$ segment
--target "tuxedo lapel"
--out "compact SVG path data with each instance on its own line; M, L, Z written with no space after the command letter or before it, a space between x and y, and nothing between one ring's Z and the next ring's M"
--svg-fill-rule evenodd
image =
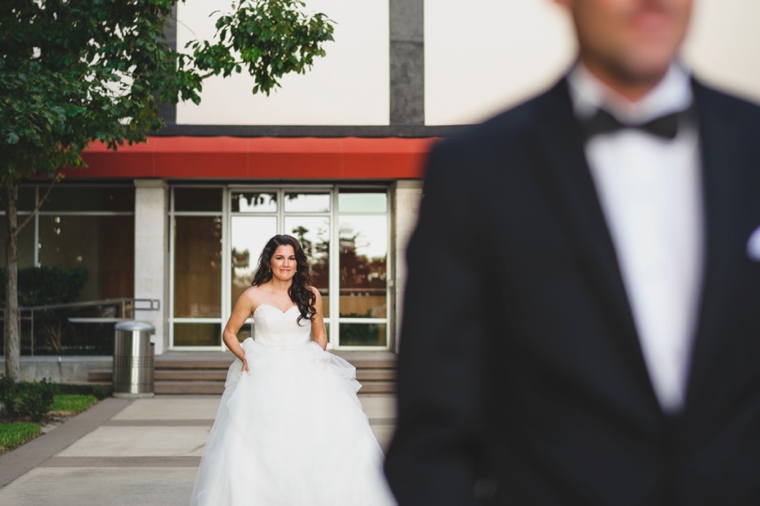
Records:
M551 196L551 200L557 207L556 212L563 224L585 274L598 295L598 299L606 313L614 337L624 352L630 371L646 391L649 399L659 410L659 405L647 371L613 243L588 166L584 150L582 131L574 115L566 81L562 80L547 94L542 113L536 122L540 140L536 155L542 162L538 163L544 185Z
M749 167L746 156L747 141L739 117L734 109L726 109L722 95L694 81L694 88L699 127L702 158L703 187L706 233L706 256L700 316L693 351L687 401L687 407L692 403L700 388L709 377L716 362L715 357L730 336L724 335L726 313L737 278L739 266L746 249L745 222L751 215L749 211L753 196L746 175L757 167Z

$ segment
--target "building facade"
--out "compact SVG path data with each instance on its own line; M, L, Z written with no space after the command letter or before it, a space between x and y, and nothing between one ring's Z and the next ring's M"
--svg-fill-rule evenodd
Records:
M167 128L150 136L147 143L111 151L94 144L84 155L89 167L70 171L19 239L20 266L86 267L88 274L79 301L131 298L159 300L159 310L137 310L134 317L154 323L156 350L224 350L220 333L238 296L250 283L259 253L271 235L287 233L300 238L312 263L314 284L324 295L330 349L396 349L405 275L404 249L416 221L426 151L436 140L543 90L571 66L576 51L568 16L549 0L473 0L465 4L452 0L308 0L306 9L324 12L336 22L335 40L306 75L288 75L272 96L252 95L250 77L212 78L205 82L200 105L188 103L162 108ZM704 80L756 100L760 97L760 4L752 0L701 0L683 58ZM230 9L228 0L189 0L179 4L167 40L180 49L190 40L214 37L214 11ZM28 214L46 188L32 182L21 188L21 215Z

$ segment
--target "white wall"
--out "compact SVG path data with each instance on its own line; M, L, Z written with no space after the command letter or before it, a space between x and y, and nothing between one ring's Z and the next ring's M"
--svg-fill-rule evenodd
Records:
M547 0L425 0L425 122L429 125L463 124L481 121L507 105L521 101L557 78L571 62L575 53L575 45L569 20L564 11Z
M316 59L313 67L304 75L287 75L281 81L282 86L268 97L262 94L252 95L253 78L244 72L229 78L214 77L204 81L201 104L197 106L189 102L177 106L177 124L232 125L389 125L389 0L308 0L306 9L311 12L322 12L336 22L334 37L335 43L325 43L326 57ZM182 51L186 42L196 39L211 39L215 31L214 24L217 17L208 18L214 10L229 11L232 0L188 0L178 4L177 47Z
M426 125L459 124L477 122L540 91L556 80L573 60L576 48L569 16L550 0L470 0L465 3L458 0L425 0L425 103ZM695 74L720 87L760 101L760 0L695 0L696 8L691 31L684 52L684 59L695 69Z
M709 83L755 101L760 101L760 0L695 0L696 5L689 38L684 49L684 59L695 69L695 74Z

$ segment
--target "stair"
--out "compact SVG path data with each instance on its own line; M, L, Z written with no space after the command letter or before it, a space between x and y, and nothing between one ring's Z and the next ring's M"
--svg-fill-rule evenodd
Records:
M334 353L350 362L356 369L357 380L363 385L359 394L387 394L395 392L396 367L396 356L393 352L369 351L356 351L344 352L338 351Z
M156 394L184 394L188 395L209 394L219 394L223 392L227 371L234 357L228 353L218 352L171 351L155 357L155 366L154 377ZM385 351L355 351L341 352L333 352L350 362L357 370L357 379L363 385L360 394L386 394L395 392L396 357L394 353ZM108 369L96 369L88 372L88 383L104 386L108 392L112 391L112 371Z
M155 370L154 377L156 394L223 394L227 371L234 358L230 353L218 352L205 352L199 353L191 351L187 352L168 352L155 358Z

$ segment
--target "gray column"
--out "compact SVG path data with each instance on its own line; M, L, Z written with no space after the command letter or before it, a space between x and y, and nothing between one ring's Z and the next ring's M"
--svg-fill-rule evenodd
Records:
M157 179L134 179L136 189L135 200L135 262L134 269L135 279L134 294L135 298L156 299L160 300L160 311L135 311L135 318L153 324L156 329L156 335L151 339L155 344L155 354L162 354L168 347L168 338L166 313L168 305L167 295L168 271L168 187L165 180Z
M165 27L163 41L170 49L177 50L177 43L176 39L177 35L177 7L175 4L172 8L172 13L167 21L168 25ZM176 106L169 103L162 103L158 105L158 113L164 120L167 127L171 127L176 126Z
M391 125L424 125L424 0L390 0L390 105L391 109L390 116Z
M409 239L416 225L422 193L422 180L401 180L396 183L394 200L395 208L394 217L395 239L395 293L396 309L395 332L396 336L395 347L398 352L400 330L400 326L402 318L403 299L407 276L406 259L406 251Z

